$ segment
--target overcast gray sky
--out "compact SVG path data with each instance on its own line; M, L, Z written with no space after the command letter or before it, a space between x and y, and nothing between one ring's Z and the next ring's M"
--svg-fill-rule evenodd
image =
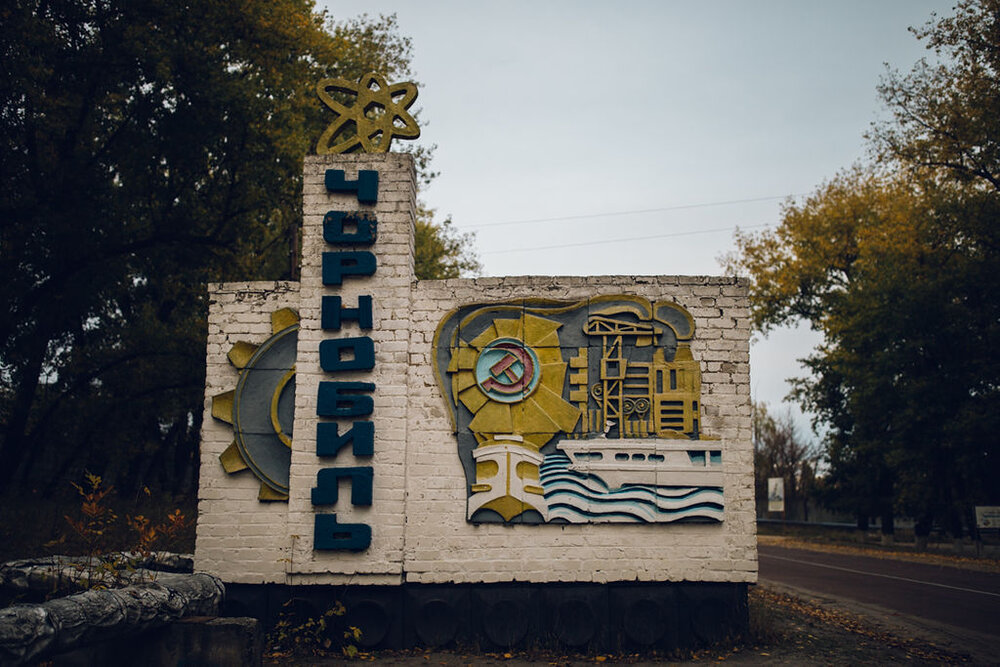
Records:
M412 38L424 145L437 145L433 167L442 174L420 197L463 231L474 231L485 275L720 275L719 257L733 248L733 229L759 230L779 223L782 200L806 194L865 155L863 134L882 111L875 90L886 64L905 71L927 51L906 28L925 24L932 12L951 14L951 0L570 1L320 0L335 18L396 13L401 33ZM788 390L785 378L802 374L796 359L806 355L818 339L802 327L778 331L753 344L751 355L753 397L777 406Z

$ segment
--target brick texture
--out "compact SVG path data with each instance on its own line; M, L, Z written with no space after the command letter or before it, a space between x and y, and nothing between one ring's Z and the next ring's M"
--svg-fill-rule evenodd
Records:
M232 582L353 583L369 584L521 581L542 582L683 581L754 582L757 572L749 383L749 318L746 283L739 279L697 276L520 277L416 281L413 275L414 168L410 156L393 154L308 157L305 165L302 282L211 285L206 413L204 425L196 566ZM717 524L474 525L466 522L466 483L447 409L432 370L432 341L437 324L451 310L462 305L530 297L577 299L604 294L624 294L676 301L694 316L696 329L691 351L702 367L702 431L720 438L725 474L725 520ZM269 333L269 311L284 306L296 307L301 317L296 378L296 403L289 503L261 503L256 500L257 481L248 473L226 475L217 458L232 439L231 427L211 418L211 396L236 386L236 373L224 356L235 340L262 341ZM316 456L316 398L319 381L332 379L374 382L375 456L355 457L347 448L331 461ZM311 494L319 468L334 466L373 466L373 501L370 507L351 507L347 482L340 487L341 500L332 509L341 523L366 523L372 527L372 546L360 553L314 551ZM334 249L322 239L322 218L329 210L372 211L378 218L377 269L372 277L346 279L341 288L323 287L320 275L322 251ZM318 346L327 337L371 335L377 357L374 371L330 374L319 369ZM361 294L373 296L373 331L362 331L351 321L339 332L324 332L319 327L322 295L340 294L346 307L355 307ZM322 177L328 168L344 169L351 180L360 169L377 169L380 175L378 204L361 206L353 194L327 194Z

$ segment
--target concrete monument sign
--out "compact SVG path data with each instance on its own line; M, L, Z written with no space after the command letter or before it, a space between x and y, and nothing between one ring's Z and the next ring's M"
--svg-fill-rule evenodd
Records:
M291 596L321 612L337 598L359 619L365 645L393 646L477 641L493 647L553 639L565 645L664 647L701 643L745 628L747 584L755 582L757 568L749 390L749 325L746 282L734 278L667 276L521 277L417 281L413 272L415 173L412 157L389 152L307 156L304 172L301 278L300 282L211 284L196 567L223 578L234 611L270 617Z

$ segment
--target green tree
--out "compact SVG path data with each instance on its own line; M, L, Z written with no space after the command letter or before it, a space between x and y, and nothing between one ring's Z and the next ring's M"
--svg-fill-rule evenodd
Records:
M415 271L417 279L446 279L475 274L481 271L481 265L473 249L474 234L457 232L452 226L451 217L447 218L440 224L434 220L434 210L418 204L415 228Z
M825 340L806 362L812 376L798 381L795 394L827 428L826 451L831 470L826 485L841 508L859 515L882 515L884 531L891 531L893 512L902 511L918 520L918 531L926 531L934 520L960 535L963 524L972 528L972 505L997 502L996 476L1000 469L995 435L1000 413L1000 364L994 348L1000 340L1000 261L996 221L1000 210L998 133L1000 1L960 2L955 17L939 19L914 33L943 59L934 67L922 61L906 76L891 71L879 89L893 117L875 126L870 136L877 163L843 172L802 203L787 203L778 229L758 235L737 234L737 253L729 259L729 269L751 275L753 319L760 330L804 318Z
M330 120L313 92L316 81L333 75L354 80L374 69L397 81L409 77L410 42L398 34L393 17L335 23L314 11L311 0L173 1L79 0L15 0L0 9L0 147L0 298L8 310L0 325L0 487L21 476L77 478L69 467L100 470L124 490L139 481L175 486L195 468L202 402L207 281L288 278L291 274L294 231L300 223L302 158Z
M875 126L869 136L878 157L904 169L931 169L963 184L1000 190L1000 15L1000 3L996 0L963 0L957 4L952 17L937 17L923 27L910 29L941 61L935 64L920 60L907 75L891 70L878 89L892 117Z

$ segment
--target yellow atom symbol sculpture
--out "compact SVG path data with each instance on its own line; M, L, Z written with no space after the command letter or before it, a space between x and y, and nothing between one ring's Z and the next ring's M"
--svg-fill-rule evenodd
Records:
M419 137L420 131L412 115L407 111L417 98L416 85L410 82L388 85L385 78L375 73L368 73L356 84L340 78L324 79L317 84L317 94L326 105L337 114L337 118L322 134L317 144L316 154L363 152L387 152L393 137L404 139L415 139ZM345 106L331 96L331 91L356 96L352 106Z

